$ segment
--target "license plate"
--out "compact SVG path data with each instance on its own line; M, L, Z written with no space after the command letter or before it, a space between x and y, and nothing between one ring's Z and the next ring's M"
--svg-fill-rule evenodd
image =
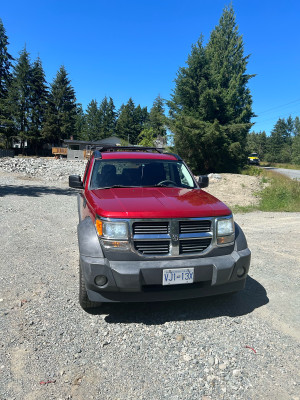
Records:
M185 268L181 269L164 269L163 272L163 279L162 284L165 285L186 284L195 282L194 281L194 268Z

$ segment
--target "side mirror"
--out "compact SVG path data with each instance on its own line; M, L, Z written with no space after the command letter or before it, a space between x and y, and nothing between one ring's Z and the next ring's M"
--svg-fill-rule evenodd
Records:
M203 188L208 187L209 183L209 179L207 175L203 175L199 176L199 178L198 183L201 188Z
M69 186L73 188L82 189L83 187L83 182L81 181L81 177L78 175L70 175L69 178Z

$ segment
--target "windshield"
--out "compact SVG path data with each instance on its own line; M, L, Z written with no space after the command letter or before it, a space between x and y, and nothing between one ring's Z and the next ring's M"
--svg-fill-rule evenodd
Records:
M162 160L118 160L113 159L109 160L95 160L90 185L91 190L100 188L119 187L147 187L160 186L173 187L194 188L195 184L191 175L186 167L182 162Z

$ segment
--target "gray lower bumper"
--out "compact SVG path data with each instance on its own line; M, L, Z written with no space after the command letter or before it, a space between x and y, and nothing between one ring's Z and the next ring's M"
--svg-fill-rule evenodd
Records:
M235 251L229 255L217 257L212 257L174 260L174 259L154 261L149 260L145 261L110 261L105 258L98 258L81 256L80 260L86 284L88 295L91 301L100 302L125 302L154 301L169 300L200 297L236 291L243 289L249 268L251 255L250 250L247 248L240 251ZM187 268L194 267L194 283L190 284L163 286L162 281L163 269L182 268ZM105 275L109 282L103 287L98 287L94 282L96 275ZM245 268L245 274L239 278L236 271L241 267Z

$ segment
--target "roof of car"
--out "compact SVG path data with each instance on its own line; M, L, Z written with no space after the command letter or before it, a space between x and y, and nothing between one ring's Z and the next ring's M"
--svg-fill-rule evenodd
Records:
M170 160L178 160L175 155L171 154L142 152L123 152L117 151L119 152L112 152L102 153L102 159L151 159Z

